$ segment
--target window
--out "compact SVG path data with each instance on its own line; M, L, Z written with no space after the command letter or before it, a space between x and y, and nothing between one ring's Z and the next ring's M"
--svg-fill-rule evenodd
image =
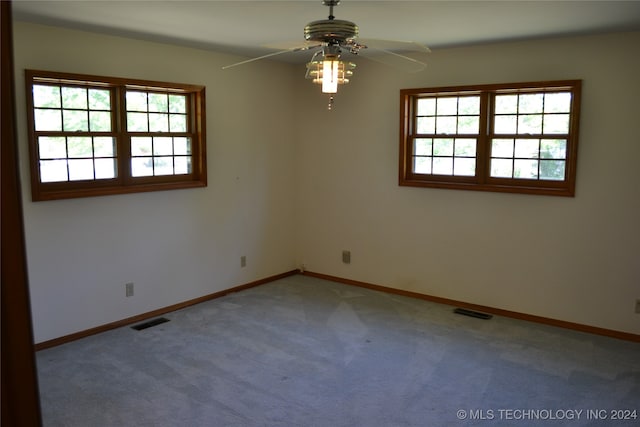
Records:
M26 76L32 194L33 201L185 188L206 186L205 107L205 88L201 86L28 70Z
M581 80L548 82L401 90L400 143L399 185L570 196L575 194L575 183Z

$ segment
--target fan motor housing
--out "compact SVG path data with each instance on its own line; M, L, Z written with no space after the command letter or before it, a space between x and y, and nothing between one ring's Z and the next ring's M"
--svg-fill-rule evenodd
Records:
M356 39L359 33L358 26L354 23L350 21L333 19L328 19L326 20L320 20L311 22L305 26L304 31L305 40L323 42L329 42L333 40L340 41L347 41Z

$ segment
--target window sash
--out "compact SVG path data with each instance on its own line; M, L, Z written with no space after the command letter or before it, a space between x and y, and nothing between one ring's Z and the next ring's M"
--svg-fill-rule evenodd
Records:
M204 87L200 86L30 70L26 70L27 101L30 148L32 195L33 201L206 186L206 163L204 97ZM165 142L171 138L171 153L158 142L158 150L149 156L153 165L151 174L134 177L131 140L146 137ZM129 129L126 115L133 110L127 107L127 93L143 94L156 100L145 112L147 121L156 120L155 124L145 129ZM61 97L58 102L53 95L43 99L50 105L44 105L34 98L34 85L38 88L59 88L50 92ZM37 115L43 110L49 115L51 125L39 126ZM91 100L90 91L102 96L109 92L108 101L101 99ZM106 138L113 138L112 153L104 146ZM43 141L49 143L49 152L42 148ZM169 101L163 112L163 98ZM61 96L64 91L76 96ZM92 111L96 122L91 124ZM83 90L88 100L82 100ZM43 173L45 166L50 176ZM64 115L69 118L66 126ZM104 128L109 121L110 127Z
M581 81L577 80L565 81L543 82L401 90L399 185L428 187L573 196L575 192L575 178L580 92ZM439 133L436 125L425 126L419 122L425 116L424 99L460 99L479 95L480 101L478 134L450 133ZM434 160L424 155L424 148L418 145L426 141L433 141L437 139L476 138L475 173L455 174L456 156L449 151L444 157L448 168L437 170L424 165L425 161ZM504 132L495 119L508 115L503 101L512 101L513 96L523 99L522 110L510 115L515 116L516 126L512 133ZM512 140L519 151L508 159L491 153L497 140ZM533 146L536 140L538 145L538 158L523 156L527 147ZM511 160L511 175L495 172L505 170L506 160ZM549 105L542 110L537 106L538 98L549 101ZM524 123L524 132L518 132L518 123ZM557 157L563 148L564 158ZM571 100L565 100L568 92ZM545 127L552 132L544 132ZM557 131L566 129L566 133Z

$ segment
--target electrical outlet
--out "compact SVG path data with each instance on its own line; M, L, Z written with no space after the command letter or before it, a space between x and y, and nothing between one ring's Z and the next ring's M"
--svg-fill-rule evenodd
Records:
M241 256L240 259L240 265L242 268L246 267L246 256Z
M351 260L351 252L348 250L343 250L342 253L342 262L346 264L350 264Z
M132 282L130 282L125 284L125 291L126 297L132 297L134 294L134 283Z
M638 299L636 300L635 309L635 313L636 313L640 314L640 299Z

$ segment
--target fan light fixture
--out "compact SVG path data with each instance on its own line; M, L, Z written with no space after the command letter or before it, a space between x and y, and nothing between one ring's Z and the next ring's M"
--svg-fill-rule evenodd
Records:
M314 83L322 85L322 93L334 94L337 93L338 85L349 83L349 79L353 74L356 64L340 60L338 55L325 55L322 60L313 60L307 64L307 71L306 78L311 79Z

